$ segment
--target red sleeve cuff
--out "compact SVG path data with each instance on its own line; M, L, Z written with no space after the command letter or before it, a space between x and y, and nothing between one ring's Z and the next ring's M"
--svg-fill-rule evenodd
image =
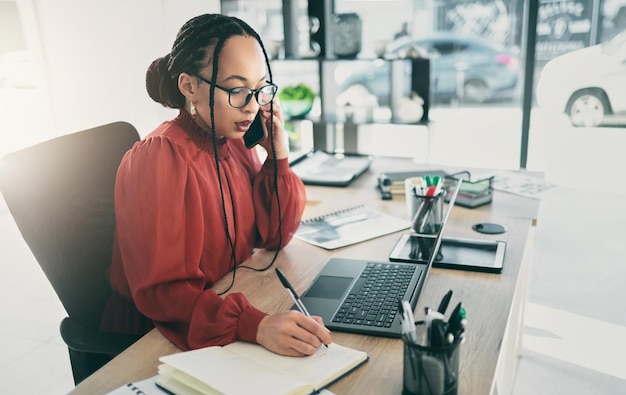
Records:
M236 335L238 340L240 340L252 343L257 343L257 334L259 325L261 320L268 314L251 306L242 312L239 318L238 326Z

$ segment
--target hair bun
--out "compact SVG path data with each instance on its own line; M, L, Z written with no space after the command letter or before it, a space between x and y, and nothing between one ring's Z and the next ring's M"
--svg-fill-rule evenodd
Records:
M146 88L150 97L155 101L167 107L174 108L180 108L184 107L184 97L180 92L178 88L177 81L170 74L168 67L170 60L170 53L162 57L158 58L151 63L146 73Z

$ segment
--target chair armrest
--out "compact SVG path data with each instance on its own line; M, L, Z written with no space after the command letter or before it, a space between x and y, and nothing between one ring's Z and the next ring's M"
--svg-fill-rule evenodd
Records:
M60 324L60 332L63 339L69 348L76 351L115 355L119 354L139 339L142 335L134 335L114 333L102 332L87 328L70 317L65 317Z

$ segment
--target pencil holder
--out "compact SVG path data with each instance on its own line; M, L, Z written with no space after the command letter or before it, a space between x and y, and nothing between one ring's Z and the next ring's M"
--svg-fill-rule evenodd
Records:
M409 340L404 339L403 385L403 395L456 395L458 391L459 369L459 357L461 340L456 340L450 344L439 347L429 347L421 345Z
M437 234L441 228L443 220L443 206L446 194L445 190L441 190L435 196L427 196L414 193L410 196L412 215L411 229L416 233L425 234Z

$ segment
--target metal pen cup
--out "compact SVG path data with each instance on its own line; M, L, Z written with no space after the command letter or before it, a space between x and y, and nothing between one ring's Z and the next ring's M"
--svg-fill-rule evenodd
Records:
M404 346L403 379L403 395L456 395L458 392L460 341L444 347L428 347L405 341Z
M422 234L437 234L442 227L443 219L443 206L446 194L446 190L440 190L435 196L429 196L421 195L415 192L406 198L410 199L411 209L411 227L412 231Z
M403 337L404 348L403 355L403 395L458 395L460 348L462 340L456 339L451 343L436 347L422 345ZM425 330L424 325L418 325L418 329Z

